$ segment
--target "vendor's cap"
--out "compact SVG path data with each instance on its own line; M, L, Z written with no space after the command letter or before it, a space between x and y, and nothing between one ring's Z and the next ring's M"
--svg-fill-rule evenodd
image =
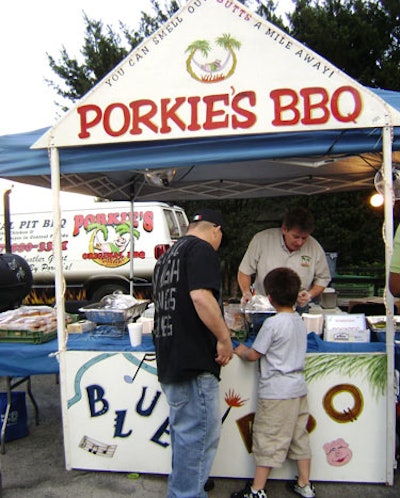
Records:
M190 222L206 221L214 224L221 227L221 231L224 232L224 221L220 212L212 209L204 208L196 211L192 217Z

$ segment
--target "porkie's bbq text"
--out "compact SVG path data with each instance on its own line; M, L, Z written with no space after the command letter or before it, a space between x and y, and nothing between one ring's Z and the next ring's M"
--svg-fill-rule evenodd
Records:
M236 129L250 129L256 124L258 117L256 111L257 97L254 91L237 92L232 95L228 93L204 96L164 98L157 102L150 99L141 99L132 101L127 104L120 102L111 103L104 108L94 103L77 107L80 123L79 139L90 138L92 132L99 126L108 136L119 137L127 134L140 136L145 130L156 134L168 134L173 132L172 125L182 131L195 132L201 130ZM294 126L299 124L307 126L321 125L332 119L339 123L356 122L362 111L362 98L360 92L352 86L345 85L338 88L330 94L324 87L308 87L298 91L288 88L272 90L269 95L273 110L270 123L276 127Z

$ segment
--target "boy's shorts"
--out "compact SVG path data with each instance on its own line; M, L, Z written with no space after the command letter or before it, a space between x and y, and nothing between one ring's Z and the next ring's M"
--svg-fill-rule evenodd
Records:
M257 408L253 428L253 455L257 466L278 467L282 466L286 459L299 460L307 459L311 458L311 451L308 433L306 428L309 415L308 409L307 396L302 397L282 400L272 400L258 399Z

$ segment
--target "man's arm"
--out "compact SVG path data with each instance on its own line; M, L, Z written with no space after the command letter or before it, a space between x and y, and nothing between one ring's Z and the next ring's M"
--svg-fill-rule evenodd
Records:
M390 272L389 275L389 289L392 295L396 297L400 297L400 273Z
M252 362L256 361L263 355L252 348L250 348L243 344L240 344L235 348L234 353L242 359L242 360Z
M396 230L394 241L393 252L391 259L389 270L389 279L388 283L389 289L393 296L398 297L400 296L400 224Z
M197 313L201 320L209 330L213 333L217 340L217 355L216 359L217 363L224 366L229 362L233 355L233 350L230 331L226 324L217 301L211 291L207 289L198 289L190 292L190 295Z
M321 294L325 288L324 286L314 285L307 291L308 290L303 290L299 292L298 297L296 303L297 306L304 307L313 299Z
M238 284L240 288L242 293L242 297L241 304L245 304L251 300L252 296L250 289L252 282L251 276L245 274L239 270L237 276Z
M325 287L326 286L317 285L313 285L308 291L311 297L311 299L315 299L313 298L317 297L324 291Z

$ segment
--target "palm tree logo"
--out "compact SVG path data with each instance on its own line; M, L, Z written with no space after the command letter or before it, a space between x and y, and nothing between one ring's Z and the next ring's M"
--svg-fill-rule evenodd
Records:
M240 49L241 43L227 33L225 33L216 39L216 45L223 50L223 59L218 57L211 60L207 58L213 50L208 40L197 40L191 43L187 48L185 52L189 54L186 60L186 69L193 79L205 83L212 83L221 81L229 78L235 72L237 64L237 57L235 51Z
M87 233L92 232L89 242L89 253L98 254L98 257L94 257L92 261L102 266L113 268L119 267L125 265L130 259L129 249L130 235L139 240L140 232L132 226L129 220L125 222L117 225L113 225L114 232L113 236L109 237L109 228L105 225L97 223L90 224L86 229Z

